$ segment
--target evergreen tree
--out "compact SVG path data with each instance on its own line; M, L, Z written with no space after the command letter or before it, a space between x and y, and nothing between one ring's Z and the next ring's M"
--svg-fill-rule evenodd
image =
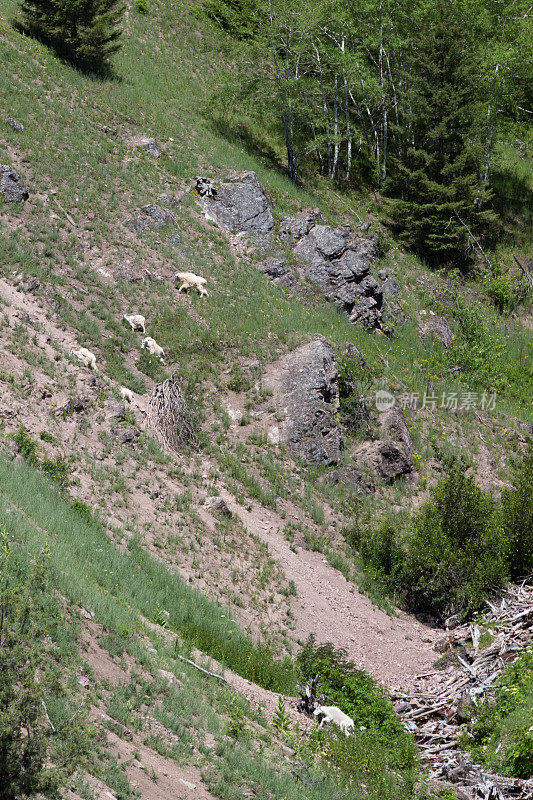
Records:
M464 26L452 0L440 0L433 13L427 14L419 25L407 63L407 79L409 83L410 124L403 133L405 145L403 158L397 158L393 190L396 199L390 205L395 226L404 242L430 261L442 264L464 262L479 241L479 237L491 227L495 216L483 208L489 198L479 187L481 153L474 136L477 106L476 90L479 82L478 67L465 42Z
M60 54L64 56L80 67L86 69L100 69L108 64L110 56L119 51L121 31L119 25L125 9L120 0L21 0L21 7L24 17L25 28L32 34L37 36L50 45Z

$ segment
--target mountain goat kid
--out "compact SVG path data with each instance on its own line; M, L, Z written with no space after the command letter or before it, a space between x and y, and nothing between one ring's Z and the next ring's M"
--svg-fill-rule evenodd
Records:
M160 358L161 361L163 362L165 355L163 348L151 337L145 337L141 343L141 349L146 349L150 354Z
M209 295L205 287L207 280L202 277L189 272L177 272L174 279L181 282L178 292L179 294L183 290L187 290L191 288L196 288L198 291L201 297Z
M144 334L146 334L145 326L146 322L145 317L139 314L131 315L124 314L122 319L131 325L132 331L140 330Z
M132 402L134 398L134 394L133 393L129 388L125 387L121 387L120 390L120 395L121 399L125 402L131 403Z
M77 358L85 367L89 367L95 372L97 371L96 362L96 355L86 348L83 347L76 350L73 349L69 351L69 356Z
M327 722L331 722L336 725L348 736L353 734L355 725L354 721L337 707L333 706L326 706L318 705L314 712L314 716L323 716L318 726L321 727Z

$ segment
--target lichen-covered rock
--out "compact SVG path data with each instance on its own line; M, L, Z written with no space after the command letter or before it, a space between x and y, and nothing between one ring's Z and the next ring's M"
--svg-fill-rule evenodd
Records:
M224 516L228 517L232 517L232 512L228 504L222 497L218 496L211 496L206 498L205 505L205 509L219 513Z
M283 261L274 257L268 257L266 261L259 265L260 270L266 274L271 279L273 283L283 283L290 286L294 284L294 278L291 272L286 267Z
M27 187L23 182L19 174L11 167L7 165L0 165L0 193L6 203L12 203L26 201L29 197L29 191Z
M105 403L105 410L107 419L112 422L119 422L125 420L126 416L126 410L124 404L114 400L107 400Z
M320 209L314 209L299 217L287 217L281 220L278 229L278 238L285 244L292 246L304 236L310 232L310 230L322 220L322 214Z
M411 459L413 451L413 444L409 429L406 425L401 407L396 404L380 414L380 427L383 438L392 440L403 445L407 457Z
M137 428L131 425L125 425L127 426L122 426L115 429L115 435L116 441L120 444L125 444L130 443L136 441L140 437L141 433Z
M266 234L273 230L274 222L271 209L271 204L264 191L255 172L247 172L220 185L213 196L204 195L198 198L198 202L206 218L214 222L224 230L236 232L243 231L254 234Z
M137 209L125 223L126 227L136 233L140 233L146 230L153 229L159 229L176 225L177 221L176 217L170 209L161 207L157 205L150 204Z
M359 470L352 464L346 464L334 470L327 475L326 480L327 484L341 484L357 494L365 494L372 490L373 487L371 483L363 477Z
M333 465L338 463L343 443L335 418L335 413L338 407L338 376L333 349L325 339L320 336L294 350L270 368L264 380L265 386L273 391L274 401L285 419L278 425L279 438L293 455L302 457L306 463Z

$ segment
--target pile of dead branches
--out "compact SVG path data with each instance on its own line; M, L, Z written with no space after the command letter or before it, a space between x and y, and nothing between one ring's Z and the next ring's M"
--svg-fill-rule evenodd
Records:
M153 429L157 437L170 450L180 452L189 447L197 448L198 442L194 419L183 392L181 377L175 372L171 377L155 386L150 397L147 418L149 426Z
M451 662L449 668L418 676L420 689L413 694L395 693L392 698L406 728L413 733L418 742L422 758L431 764L430 778L447 780L460 788L459 797L486 800L502 800L506 798L533 799L533 780L510 779L486 772L481 766L474 764L468 755L458 747L457 741L467 719L466 707L494 697L496 680L506 666L516 659L532 641L533 627L533 584L524 582L521 586L509 586L499 603L489 602L483 625L464 625L449 632L436 643L436 648L449 657ZM480 639L485 630L495 637L488 646L480 648Z

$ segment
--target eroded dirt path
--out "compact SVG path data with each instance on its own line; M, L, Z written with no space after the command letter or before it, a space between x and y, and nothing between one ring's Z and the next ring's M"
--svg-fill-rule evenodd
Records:
M338 571L331 567L322 554L299 548L294 552L279 530L279 516L262 507L254 506L250 512L237 503L233 496L221 488L221 494L242 521L249 532L258 536L268 545L271 555L280 562L288 580L293 580L298 593L291 607L295 617L295 635L302 640L314 633L318 642L331 642L338 647L343 647L358 667L365 669L387 688L408 690L415 687L414 677L430 669L437 657L433 644L438 635L437 631L400 612L397 617L391 617L377 607Z

